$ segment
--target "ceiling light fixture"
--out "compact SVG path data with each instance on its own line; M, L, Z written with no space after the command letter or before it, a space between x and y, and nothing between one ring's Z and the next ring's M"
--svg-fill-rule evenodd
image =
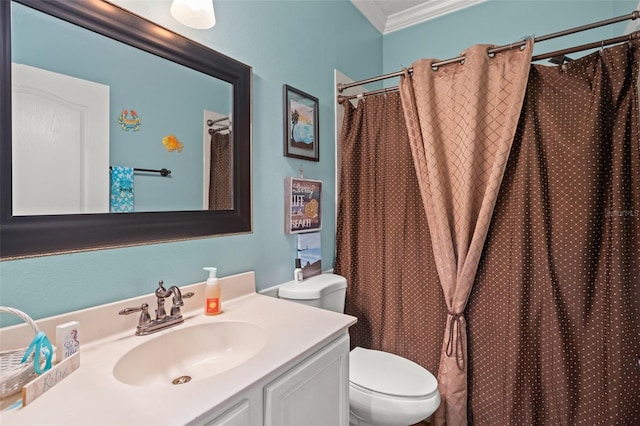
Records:
M187 26L198 29L207 29L213 27L216 21L213 5L213 0L173 0L170 9L170 14L178 21Z

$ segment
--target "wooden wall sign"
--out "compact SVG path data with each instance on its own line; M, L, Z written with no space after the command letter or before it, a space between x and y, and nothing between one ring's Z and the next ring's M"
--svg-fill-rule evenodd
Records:
M321 198L322 188L322 181L298 178L288 177L285 180L285 233L290 234L309 232L321 230L322 220Z

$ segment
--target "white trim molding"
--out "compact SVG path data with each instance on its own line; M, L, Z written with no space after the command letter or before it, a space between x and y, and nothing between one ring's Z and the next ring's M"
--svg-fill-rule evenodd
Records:
M385 34L404 29L417 24L487 1L488 0L428 0L418 5L392 15L386 16L379 6L377 1L367 0L351 0L352 4L363 14L380 33Z
M381 9L376 1L364 0L351 0L352 3L364 16L380 33L384 34L387 20L387 16Z

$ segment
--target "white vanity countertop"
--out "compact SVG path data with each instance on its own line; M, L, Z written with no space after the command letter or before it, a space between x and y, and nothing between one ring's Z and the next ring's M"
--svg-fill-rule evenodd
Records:
M80 321L80 368L24 408L5 410L11 403L20 399L20 393L6 398L0 407L0 424L5 425L178 425L192 422L239 394L256 382L287 364L299 361L345 332L357 320L353 317L256 294L253 272L221 278L223 313L215 317L204 316L202 306L204 283L181 287L183 293L194 291L196 296L185 300L184 324L146 336L134 336L139 313L120 317L117 312L124 307L135 307L147 301L152 318L156 299L150 295L37 321L38 325L54 343L55 326L73 320ZM121 383L113 375L114 365L125 353L148 340L176 329L204 323L229 320L251 322L262 326L268 334L267 344L257 355L240 365L225 372L178 386L133 386ZM10 345L18 327L10 327L0 330L0 338L4 347L22 347ZM162 362L162 352L148 362ZM167 309L172 303L167 300ZM23 329L21 335L29 333Z

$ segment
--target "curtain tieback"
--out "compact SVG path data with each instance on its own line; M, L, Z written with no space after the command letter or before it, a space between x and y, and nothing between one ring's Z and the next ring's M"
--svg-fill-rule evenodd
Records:
M465 364L465 357L462 339L462 330L463 312L454 313L450 311L448 313L450 317L449 322L449 337L446 348L446 355L450 357L453 354L455 345L455 351L456 363L459 369L460 370L464 370ZM454 328L457 330L454 332Z

